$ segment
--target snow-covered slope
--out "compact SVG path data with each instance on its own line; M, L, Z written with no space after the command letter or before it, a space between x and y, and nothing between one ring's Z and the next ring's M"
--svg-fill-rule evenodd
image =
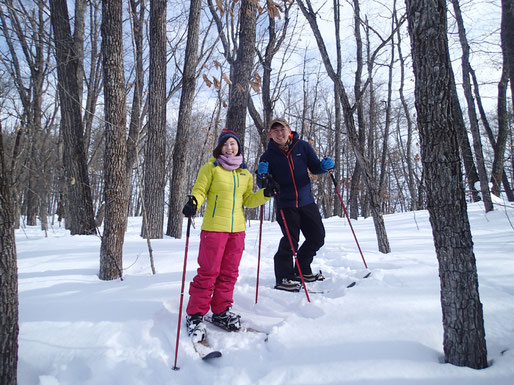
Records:
M385 255L377 251L374 227L371 218L352 222L372 275L362 280L366 271L346 219L334 217L324 220L327 232L326 243L315 258L314 267L323 271L327 281L309 284L308 288L325 293L311 293L309 304L304 293L290 293L274 290L273 257L280 238L278 223L264 222L258 303L255 305L259 223L253 221L247 230L246 247L235 292L234 311L240 313L244 323L270 333L267 342L256 333L228 333L209 325L209 342L223 353L223 357L206 362L201 360L188 339L183 320L178 351L178 371L173 371L185 241L168 238L152 241L157 274L152 277L146 243L140 236L140 218L130 218L124 252L124 279L108 282L98 280L100 238L93 236L71 236L63 229L53 228L46 239L37 226L17 231L20 306L19 367L19 385L89 384L93 385L172 384L180 385L243 384L304 384L443 385L514 384L514 229L514 209L497 206L496 211L486 214L479 203L469 207L483 305L490 367L479 371L442 363L442 331L438 269L427 211L385 216L392 253ZM184 310L188 300L187 287L195 273L201 218L197 218L190 240L184 302ZM354 288L345 288L352 281L358 282Z

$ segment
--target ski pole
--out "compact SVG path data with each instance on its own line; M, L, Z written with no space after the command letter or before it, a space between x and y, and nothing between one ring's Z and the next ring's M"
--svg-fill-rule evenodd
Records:
M191 216L189 216L188 221L186 235L185 256L184 254L183 271L181 288L180 299L180 303L178 320L177 331L176 344L174 365L172 370L178 370L180 369L177 365L178 348L179 344L180 330L182 314L183 299L184 295L185 280L187 261L188 247L189 243L190 231L192 220Z
M368 267L358 241L354 230L349 217L348 213L344 204L343 199L339 190L337 184L335 177L334 177L332 169L328 171L330 175L334 185L336 191L339 197L342 206L349 224L362 259L364 263L365 268L367 269ZM369 276L369 274L365 277Z
M257 305L258 297L259 277L260 266L261 250L262 233L263 219L263 215L264 205L260 205L260 220L259 233L258 254L257 274L256 283L256 291L255 302Z

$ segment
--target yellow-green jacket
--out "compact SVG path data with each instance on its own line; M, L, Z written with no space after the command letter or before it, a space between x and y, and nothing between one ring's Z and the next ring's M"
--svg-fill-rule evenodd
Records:
M257 207L267 202L270 198L264 196L264 188L253 193L253 177L250 171L245 168L241 168L231 171L225 169L220 165L215 163L216 159L212 156L207 163L200 169L194 186L191 194L194 195L198 202L198 208L200 208L206 198L207 200L207 207L203 219L202 230L221 232L240 232L245 230L246 224L243 207Z

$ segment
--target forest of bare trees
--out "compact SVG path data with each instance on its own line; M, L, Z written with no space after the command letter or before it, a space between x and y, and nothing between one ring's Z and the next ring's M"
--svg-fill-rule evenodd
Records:
M320 157L330 156L336 160L335 176L351 218L373 217L380 252L391 252L383 216L391 213L429 209L442 275L453 268L454 257L475 266L465 202L481 201L486 212L497 208L493 195L513 202L514 162L513 112L514 74L514 0L395 1L335 0L331 2L308 0L113 1L99 0L0 0L0 107L1 213L2 245L7 245L11 227L39 226L44 233L51 226L65 226L73 234L101 234L100 279L122 278L123 260L121 252L127 216L143 216L141 235L149 239L182 236L182 209L199 168L211 154L215 139L225 126L239 133L244 143L246 160L251 170L267 144L267 125L274 116L285 116L301 137L311 142ZM442 295L452 299L443 310L448 349L445 353L448 362L475 367L486 366L481 306L478 296L475 267L463 272L469 284L466 294L457 295L442 284ZM343 214L329 176L313 177L313 191L324 217ZM448 347L463 337L452 333L451 323L460 317L472 317L477 321L468 327L477 333L467 347L453 350ZM457 236L464 240L466 250L451 256L451 238ZM13 249L1 247L2 266L12 266ZM465 297L473 300L465 306L472 314L451 312ZM468 352L480 345L481 356L470 358ZM266 207L266 217L272 219L273 205ZM258 211L248 210L248 218L255 218ZM463 279L458 273L445 282ZM13 281L1 281L3 291Z

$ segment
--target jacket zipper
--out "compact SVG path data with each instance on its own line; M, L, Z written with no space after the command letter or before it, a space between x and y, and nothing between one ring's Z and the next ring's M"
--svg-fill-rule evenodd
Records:
M216 207L217 205L218 195L216 195L213 209L212 217L216 216L215 215Z
M291 155L292 150L295 146L296 144L295 142L294 145L289 149L288 153L281 151L287 159L289 168L290 170L294 188L295 192L295 200L296 208L300 207L299 206L299 195L294 175L294 163L293 159Z
M237 189L236 178L237 175L234 170L232 171L233 177L233 186L234 184L233 193L233 202L232 209L231 228L231 232L233 232L234 222L234 217L235 203L236 187ZM238 179L237 177L237 181L238 183Z

